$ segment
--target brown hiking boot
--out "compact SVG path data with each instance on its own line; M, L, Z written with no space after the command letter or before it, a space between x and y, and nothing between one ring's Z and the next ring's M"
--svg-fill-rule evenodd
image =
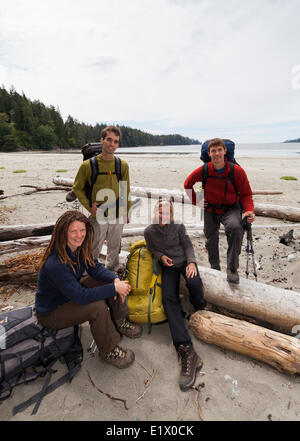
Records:
M239 275L237 270L233 271L232 271L229 269L227 269L227 281L230 283L239 284Z
M194 350L193 345L186 345L182 344L178 346L177 350L182 362L182 367L179 380L179 386L181 390L185 391L189 389L195 383L196 375L197 371L201 369L203 365L203 361L201 359Z
M100 357L106 362L120 369L126 368L128 367L134 362L135 356L134 352L128 349L125 350L120 347L117 344L114 349L111 351L107 353L103 353L99 352Z
M121 335L124 335L129 338L138 338L142 335L143 329L140 325L131 323L126 318L122 318L124 319L116 320L116 327L118 331Z

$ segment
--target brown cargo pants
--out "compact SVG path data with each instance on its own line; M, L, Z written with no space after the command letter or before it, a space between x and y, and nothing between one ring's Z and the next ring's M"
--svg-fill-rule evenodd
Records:
M84 305L80 305L70 301L60 306L46 316L37 314L38 319L41 324L48 328L57 330L76 325L89 321L92 335L98 348L99 352L104 353L109 352L120 342L120 335L115 326L115 321L127 317L129 312L126 304L122 304L120 296L117 295L117 299L110 298L105 300L101 300ZM80 283L86 287L99 286L103 285L104 283L93 279L87 275L80 280Z

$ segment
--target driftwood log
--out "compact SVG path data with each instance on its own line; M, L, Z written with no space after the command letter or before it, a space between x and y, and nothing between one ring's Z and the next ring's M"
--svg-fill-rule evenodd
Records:
M263 216L282 219L295 222L300 222L300 208L270 204L264 204L255 202L255 213L259 216Z
M45 187L40 187L32 185L22 185L19 187L25 187L34 188L33 190L29 190L25 192L21 193L14 194L5 196L0 196L0 200L18 196L30 195L37 192L58 191L56 190L68 191L68 188L65 186Z
M295 326L300 325L300 293L256 282L250 279L240 278L239 285L229 284L226 279L226 273L199 266L199 271L203 284L204 297L209 303L233 312L242 314L281 329L288 333L292 333ZM9 271L3 267L0 271L0 280L7 280ZM120 262L124 262L128 253L122 250L120 257ZM106 256L106 247L103 247L101 255ZM36 238L37 240L42 241L42 238ZM45 245L40 242L40 247Z
M147 188L135 186L131 186L131 194L137 196L148 198L152 198L157 199L161 197L166 198L173 198L175 202L180 202L184 199L186 203L191 203L186 193L187 192L182 192L178 190L163 189L155 188ZM283 194L283 192L278 191L274 191L256 190L258 191L253 191L252 195L272 195Z
M45 250L40 250L36 252L29 254L22 254L15 258L7 259L4 263L0 265L0 282L6 281L14 283L22 283L37 282L39 267L40 260ZM119 256L121 264L125 264L126 259L128 254L127 252L121 251ZM100 257L104 258L107 254L107 248L104 244L101 251ZM41 242L41 248L48 244L45 244Z
M1 242L0 243L0 255L10 254L11 253L18 252L22 252L30 249L42 247L46 246L49 242L51 237L49 234L48 236L34 237L28 237L9 241Z
M148 194L151 193L153 198L157 198L162 197L164 193L167 197L171 195L177 198L181 201L183 194L185 197L185 192L181 192L178 190L163 189L153 188L147 188L135 186L131 186L131 194L137 196L144 197L148 197ZM70 178L64 178L57 176L53 178L53 184L60 185L68 187L72 187L74 180ZM253 195L272 195L283 194L283 192L277 191L255 190L257 191L253 191Z
M34 232L52 233L55 224L39 224L27 226L25 225L19 225L3 227L0 227L0 255L23 251L34 248L46 246L50 242L51 234L33 236ZM128 237L143 236L144 228L129 228L123 230L122 237ZM10 238L13 240L4 240L4 238Z
M0 226L0 241L8 241L16 239L35 236L39 237L40 236L51 235L53 231L54 227L54 223L47 224L43 223L44 224L20 225L14 225Z
M207 311L197 311L191 317L189 323L195 336L207 343L216 345L248 356L268 364L280 371L290 374L300 374L300 339L267 329L247 322L243 320L239 320L211 312Z
M48 224L17 225L8 225L6 226L0 225L0 250L7 246L14 245L18 246L18 242L11 243L9 242L18 239L30 237L37 237L51 234L54 227L54 223L50 223ZM277 224L265 225L258 225L254 223L252 226L252 230L258 230L272 228L281 229L283 228L300 227L298 223ZM130 227L123 230L123 237L143 236L144 228L146 227L136 227L132 228ZM203 223L201 224L186 224L186 228L189 234L193 233L202 236L203 234ZM224 234L224 228L221 224L220 232ZM20 246L25 243L21 241Z
M199 272L203 283L203 290L205 299L212 304L240 314L258 319L263 322L266 322L291 334L293 326L300 325L300 293L292 290L287 290L240 277L240 283L237 285L227 283L226 273L198 265Z
M270 204L264 204L255 202L255 215L282 219L295 222L300 222L300 208L285 206ZM131 195L148 198L157 199L161 197L173 200L174 202L178 202L186 204L192 204L185 192L181 192L177 190L150 188L139 187L131 186ZM64 185L68 186L73 185L74 180L70 178L55 177L52 182L58 185ZM280 194L280 192L253 191L253 195L258 194Z

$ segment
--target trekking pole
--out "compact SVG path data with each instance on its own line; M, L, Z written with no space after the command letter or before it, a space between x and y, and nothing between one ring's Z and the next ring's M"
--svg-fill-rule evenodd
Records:
M246 250L247 254L246 267L246 278L248 278L249 274L249 264L250 254L252 255L253 273L257 282L257 278L256 265L254 252L253 243L252 231L251 224L246 220L248 216L243 219L242 223L242 227L247 231L247 241Z

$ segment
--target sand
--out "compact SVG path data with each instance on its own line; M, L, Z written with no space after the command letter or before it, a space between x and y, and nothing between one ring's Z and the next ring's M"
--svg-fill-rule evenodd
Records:
M64 385L44 399L36 416L31 415L32 407L13 417L12 408L42 388L43 379L39 379L29 385L22 385L15 388L11 397L0 405L0 421L28 420L118 421L199 421L199 415L195 401L196 391L181 392L178 386L180 364L172 344L168 324L154 325L149 335L145 324L142 338L135 341L123 338L120 344L135 351L136 361L130 368L122 371L109 367L88 353L87 349L92 339L88 324L83 324L82 329L82 341L84 349L84 360L82 368L71 384ZM281 373L269 366L233 352L207 344L195 338L190 330L195 348L203 358L204 366L194 385L203 384L199 396L199 403L205 420L221 421L300 420L299 378ZM293 228L294 241L288 246L279 243L280 236L291 229L288 222L264 217L256 217L255 225L274 225L278 227L253 230L255 257L259 264L258 281L300 292L300 230L298 226ZM6 196L26 191L21 185L53 186L52 180L55 175L74 178L82 159L80 154L38 153L1 154L0 159L0 186ZM254 197L254 201L270 203L300 208L300 158L236 158L246 171L253 190L272 190L283 191L281 195L260 195ZM190 172L201 164L197 157L176 155L122 155L121 148L118 153L129 162L132 185L183 190L183 182ZM66 210L77 205L65 202L65 191L52 191L8 198L0 202L0 213L3 224L29 224L53 222ZM10 286L13 292L9 298L5 293L0 294L0 310L7 306L20 307L34 303L35 288L26 286ZM193 234L192 238L199 265L209 266L203 236ZM220 246L222 261L222 270L226 268L226 248L225 237L221 235ZM126 409L123 402L110 399L93 387L89 379L88 372L98 388L114 397L126 400ZM245 277L246 254L244 248L240 260L240 276ZM126 251L135 239L130 238L122 240L122 248ZM284 181L279 178L284 175L296 176L299 181ZM54 378L65 372L64 366L56 363L58 371ZM12 173L22 168L26 173ZM146 210L145 200L140 210ZM1 261L12 256L1 256Z

